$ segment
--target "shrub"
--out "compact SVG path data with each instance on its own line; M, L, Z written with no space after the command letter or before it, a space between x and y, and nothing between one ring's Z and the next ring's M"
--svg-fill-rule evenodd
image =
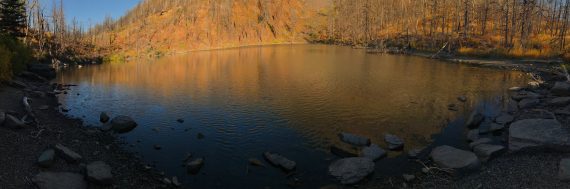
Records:
M12 75L16 74L24 70L27 64L33 60L32 54L32 50L25 45L17 39L11 37L5 36L0 36L0 81L5 81L10 79Z

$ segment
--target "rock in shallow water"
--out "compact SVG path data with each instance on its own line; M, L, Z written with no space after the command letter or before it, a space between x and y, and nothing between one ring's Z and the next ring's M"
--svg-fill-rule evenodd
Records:
M113 177L110 166L104 162L100 161L96 161L96 162L91 163L86 166L86 171L87 179L97 184L105 185L109 185L113 183Z
M290 160L277 153L266 152L262 155L264 155L265 159L273 165L276 166L280 167L287 171L291 171L295 169L296 167L296 162Z
M472 142L469 145L471 149L472 147L472 149L476 146L482 144L486 144L494 142L491 140L493 139L487 138L481 138L477 140Z
M507 150L506 149L505 147L501 145L485 144L481 144L474 146L473 151L474 149L475 154L479 157L481 161L485 162L493 158L494 158L503 153Z
M70 149L60 144L57 144L54 148L58 154L60 156L68 162L72 163L76 163L80 161L82 158L83 157Z
M374 161L386 156L387 155L386 151L375 144L371 144L371 145L362 149L361 153L361 157L366 157L371 159Z
M198 158L186 164L187 172L193 174L197 174L201 168L204 164L204 159L202 158Z
M38 161L37 162L39 166L46 168L50 167L53 165L55 157L55 150L51 149L49 149L45 151L38 157Z
M329 167L329 173L333 176L337 178L342 184L355 184L363 179L367 176L374 172L374 162L370 158L356 157L351 158L346 158L338 160L332 163Z
M475 154L471 152L463 150L458 149L450 146L445 145L443 146L439 146L433 149L430 155L431 159L439 166L445 168L449 168L463 170L475 170L480 168L481 164L479 160Z
M385 134L384 137L385 142L389 145L388 146L389 150L399 150L403 149L404 143L404 141L398 137L394 135L390 134Z
M480 123L484 121L484 116L478 110L474 110L470 115L467 120L465 124L468 128L476 128L478 127Z
M40 189L87 189L87 184L82 175L73 173L63 172L42 172L32 178L32 182Z
M499 124L506 124L510 123L514 120L514 116L507 114L503 114L501 115L496 118L495 117L495 122Z
M520 120L511 124L509 130L509 149L512 151L522 150L521 149L534 147L535 148L545 148L563 151L570 151L568 143L570 138L570 134L567 129L564 129L559 121L552 119L527 119L523 120Z
M107 123L108 122L110 118L106 112L101 112L100 115L100 122L105 123Z
M519 107L520 109L531 108L538 105L539 103L540 105L540 101L539 99L527 98L528 99L524 99L519 102Z
M343 132L338 135L341 141L342 141L349 144L357 146L369 146L371 142L370 139L362 136L354 135L356 134L347 133Z
M111 128L115 131L119 133L123 133L128 132L132 130L137 127L138 124L131 118L127 116L126 116L121 115L116 117L111 120Z

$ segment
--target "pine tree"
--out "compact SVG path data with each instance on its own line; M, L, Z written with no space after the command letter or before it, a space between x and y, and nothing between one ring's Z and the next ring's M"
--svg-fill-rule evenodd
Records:
M0 0L0 31L5 34L15 37L24 37L25 35L24 30L26 26L26 13L25 4L23 0Z

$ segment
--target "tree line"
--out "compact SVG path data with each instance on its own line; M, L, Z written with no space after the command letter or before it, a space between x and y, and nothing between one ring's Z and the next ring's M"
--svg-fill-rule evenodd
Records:
M457 48L461 47L498 48L507 50L522 49L532 50L530 49L565 51L568 45L567 38L570 0L333 0L331 8L323 12L327 19L327 23L323 25L320 31L316 31L314 35L318 40L326 40L338 43L344 43L362 45L391 45L408 46L421 49L436 49L447 43L453 43Z

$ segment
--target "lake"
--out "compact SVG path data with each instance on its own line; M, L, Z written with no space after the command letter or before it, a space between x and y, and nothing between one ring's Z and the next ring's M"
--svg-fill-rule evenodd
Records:
M328 151L334 145L354 150L339 140L337 133L348 132L368 137L374 142L387 150L383 137L385 133L395 134L405 141L405 151L435 144L447 144L465 148L463 119L474 107L483 107L488 114L497 114L505 101L508 88L526 83L522 72L509 71L444 62L418 57L375 54L367 54L365 50L323 45L277 45L196 52L157 59L145 59L62 70L55 82L75 85L68 94L59 97L69 116L83 119L86 125L100 127L99 115L103 110L112 116L129 115L140 125L131 132L119 135L125 143L124 148L140 155L144 161L169 176L177 176L184 185L196 188L282 188L297 178L304 188L316 188L336 181L327 174L328 164L339 158ZM375 177L399 175L414 167L405 157L406 153L390 151L388 158L377 161ZM248 165L248 158L256 158L264 162L262 153L267 151L277 152L297 162L296 174L290 175L274 167L253 167ZM205 164L198 175L188 174L182 165L187 153L205 158ZM447 110L450 103L456 104L460 111ZM458 102L457 96L467 96L467 103ZM163 149L155 150L154 145L160 145Z

